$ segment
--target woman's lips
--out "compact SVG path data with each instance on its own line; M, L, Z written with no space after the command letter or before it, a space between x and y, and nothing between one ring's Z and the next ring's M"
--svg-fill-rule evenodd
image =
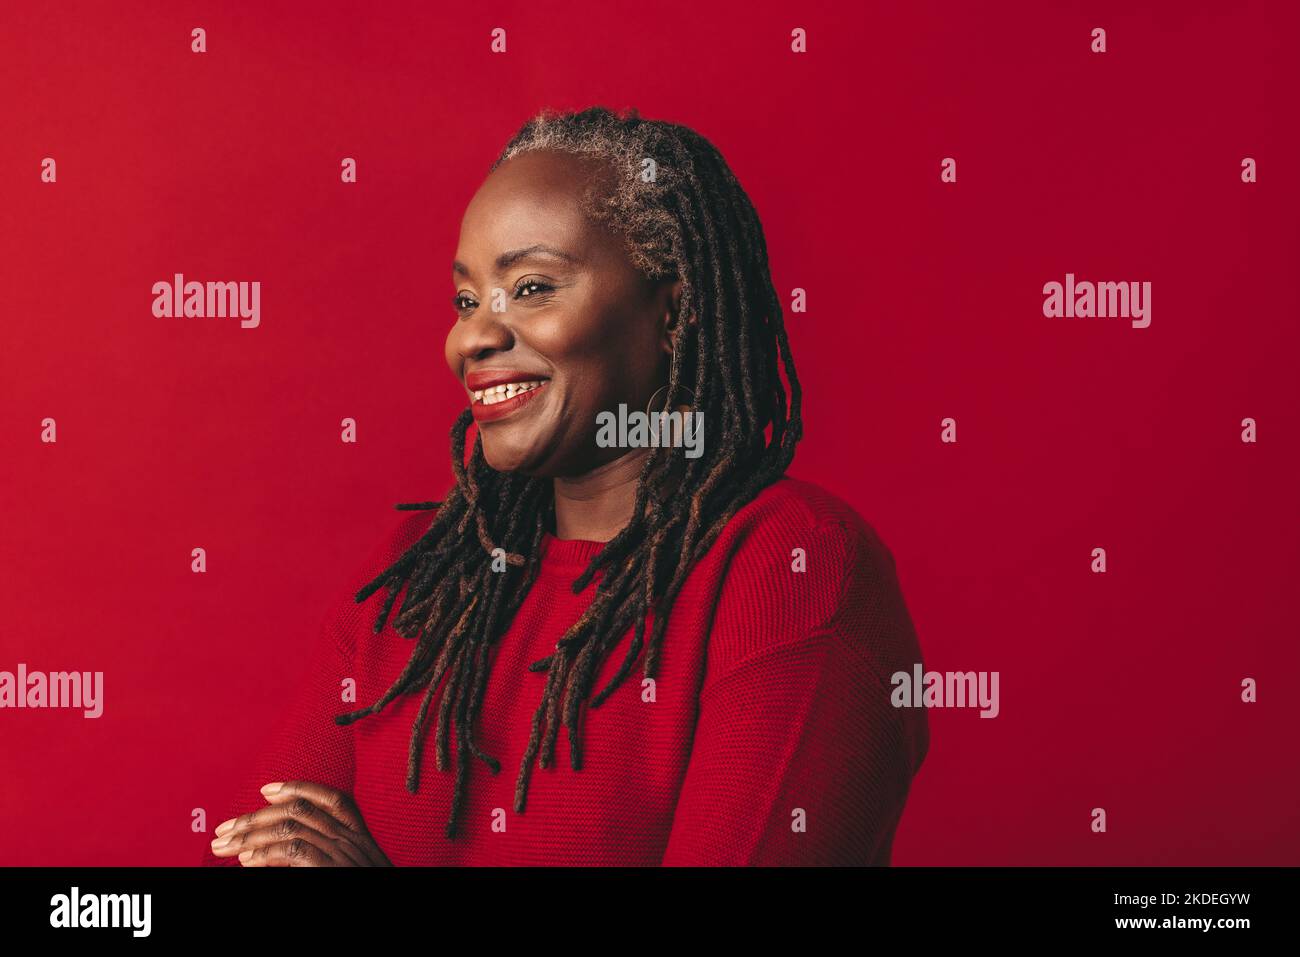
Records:
M473 401L471 396L471 408L473 417L476 422L484 422L498 420L515 412L524 406L547 387L548 381L542 381L541 385L512 397L486 405L480 401Z

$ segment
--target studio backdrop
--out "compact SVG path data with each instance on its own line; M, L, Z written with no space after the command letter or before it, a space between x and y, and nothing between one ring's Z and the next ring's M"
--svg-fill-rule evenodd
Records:
M894 841L894 864L1277 864L1297 861L1297 713L1298 429L1296 38L1300 17L1294 4L662 2L250 4L179 2L8 4L0 16L0 473L0 672L98 674L99 699L82 707L0 707L0 865L194 864L289 691L301 681L323 616L368 554L402 519L393 504L441 498L452 481L448 434L466 399L444 361L459 220L504 142L537 109L605 106L691 126L719 147L757 208L803 389L804 436L790 470L849 502L890 547L928 670L980 675L990 701L930 712L931 743ZM235 283L241 308L223 316L185 314L185 283Z

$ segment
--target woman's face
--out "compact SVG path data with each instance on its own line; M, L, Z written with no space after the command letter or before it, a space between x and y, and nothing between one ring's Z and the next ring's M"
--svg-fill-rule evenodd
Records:
M452 372L467 389L488 464L494 469L547 477L580 475L623 454L628 450L596 446L597 414L626 404L629 411L644 410L655 390L666 380L671 343L667 330L675 286L669 281L650 282L634 269L620 240L587 217L580 208L581 194L594 177L609 175L597 159L547 151L522 154L502 163L484 182L465 211L453 270L457 318L446 340L445 353ZM514 396L495 387L512 381L526 386Z

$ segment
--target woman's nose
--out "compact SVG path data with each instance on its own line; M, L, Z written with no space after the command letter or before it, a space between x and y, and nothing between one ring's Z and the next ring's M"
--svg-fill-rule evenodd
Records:
M456 338L455 347L459 355L466 359L477 358L488 352L508 349L513 341L512 335L503 313L494 313L488 304L483 304L469 317L458 324L453 333Z

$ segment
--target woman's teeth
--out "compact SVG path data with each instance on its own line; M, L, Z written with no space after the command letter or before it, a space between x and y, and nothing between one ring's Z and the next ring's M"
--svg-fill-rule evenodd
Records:
M485 405L494 404L539 387L543 384L543 380L535 381L511 383L492 387L482 390L472 392L473 400Z

